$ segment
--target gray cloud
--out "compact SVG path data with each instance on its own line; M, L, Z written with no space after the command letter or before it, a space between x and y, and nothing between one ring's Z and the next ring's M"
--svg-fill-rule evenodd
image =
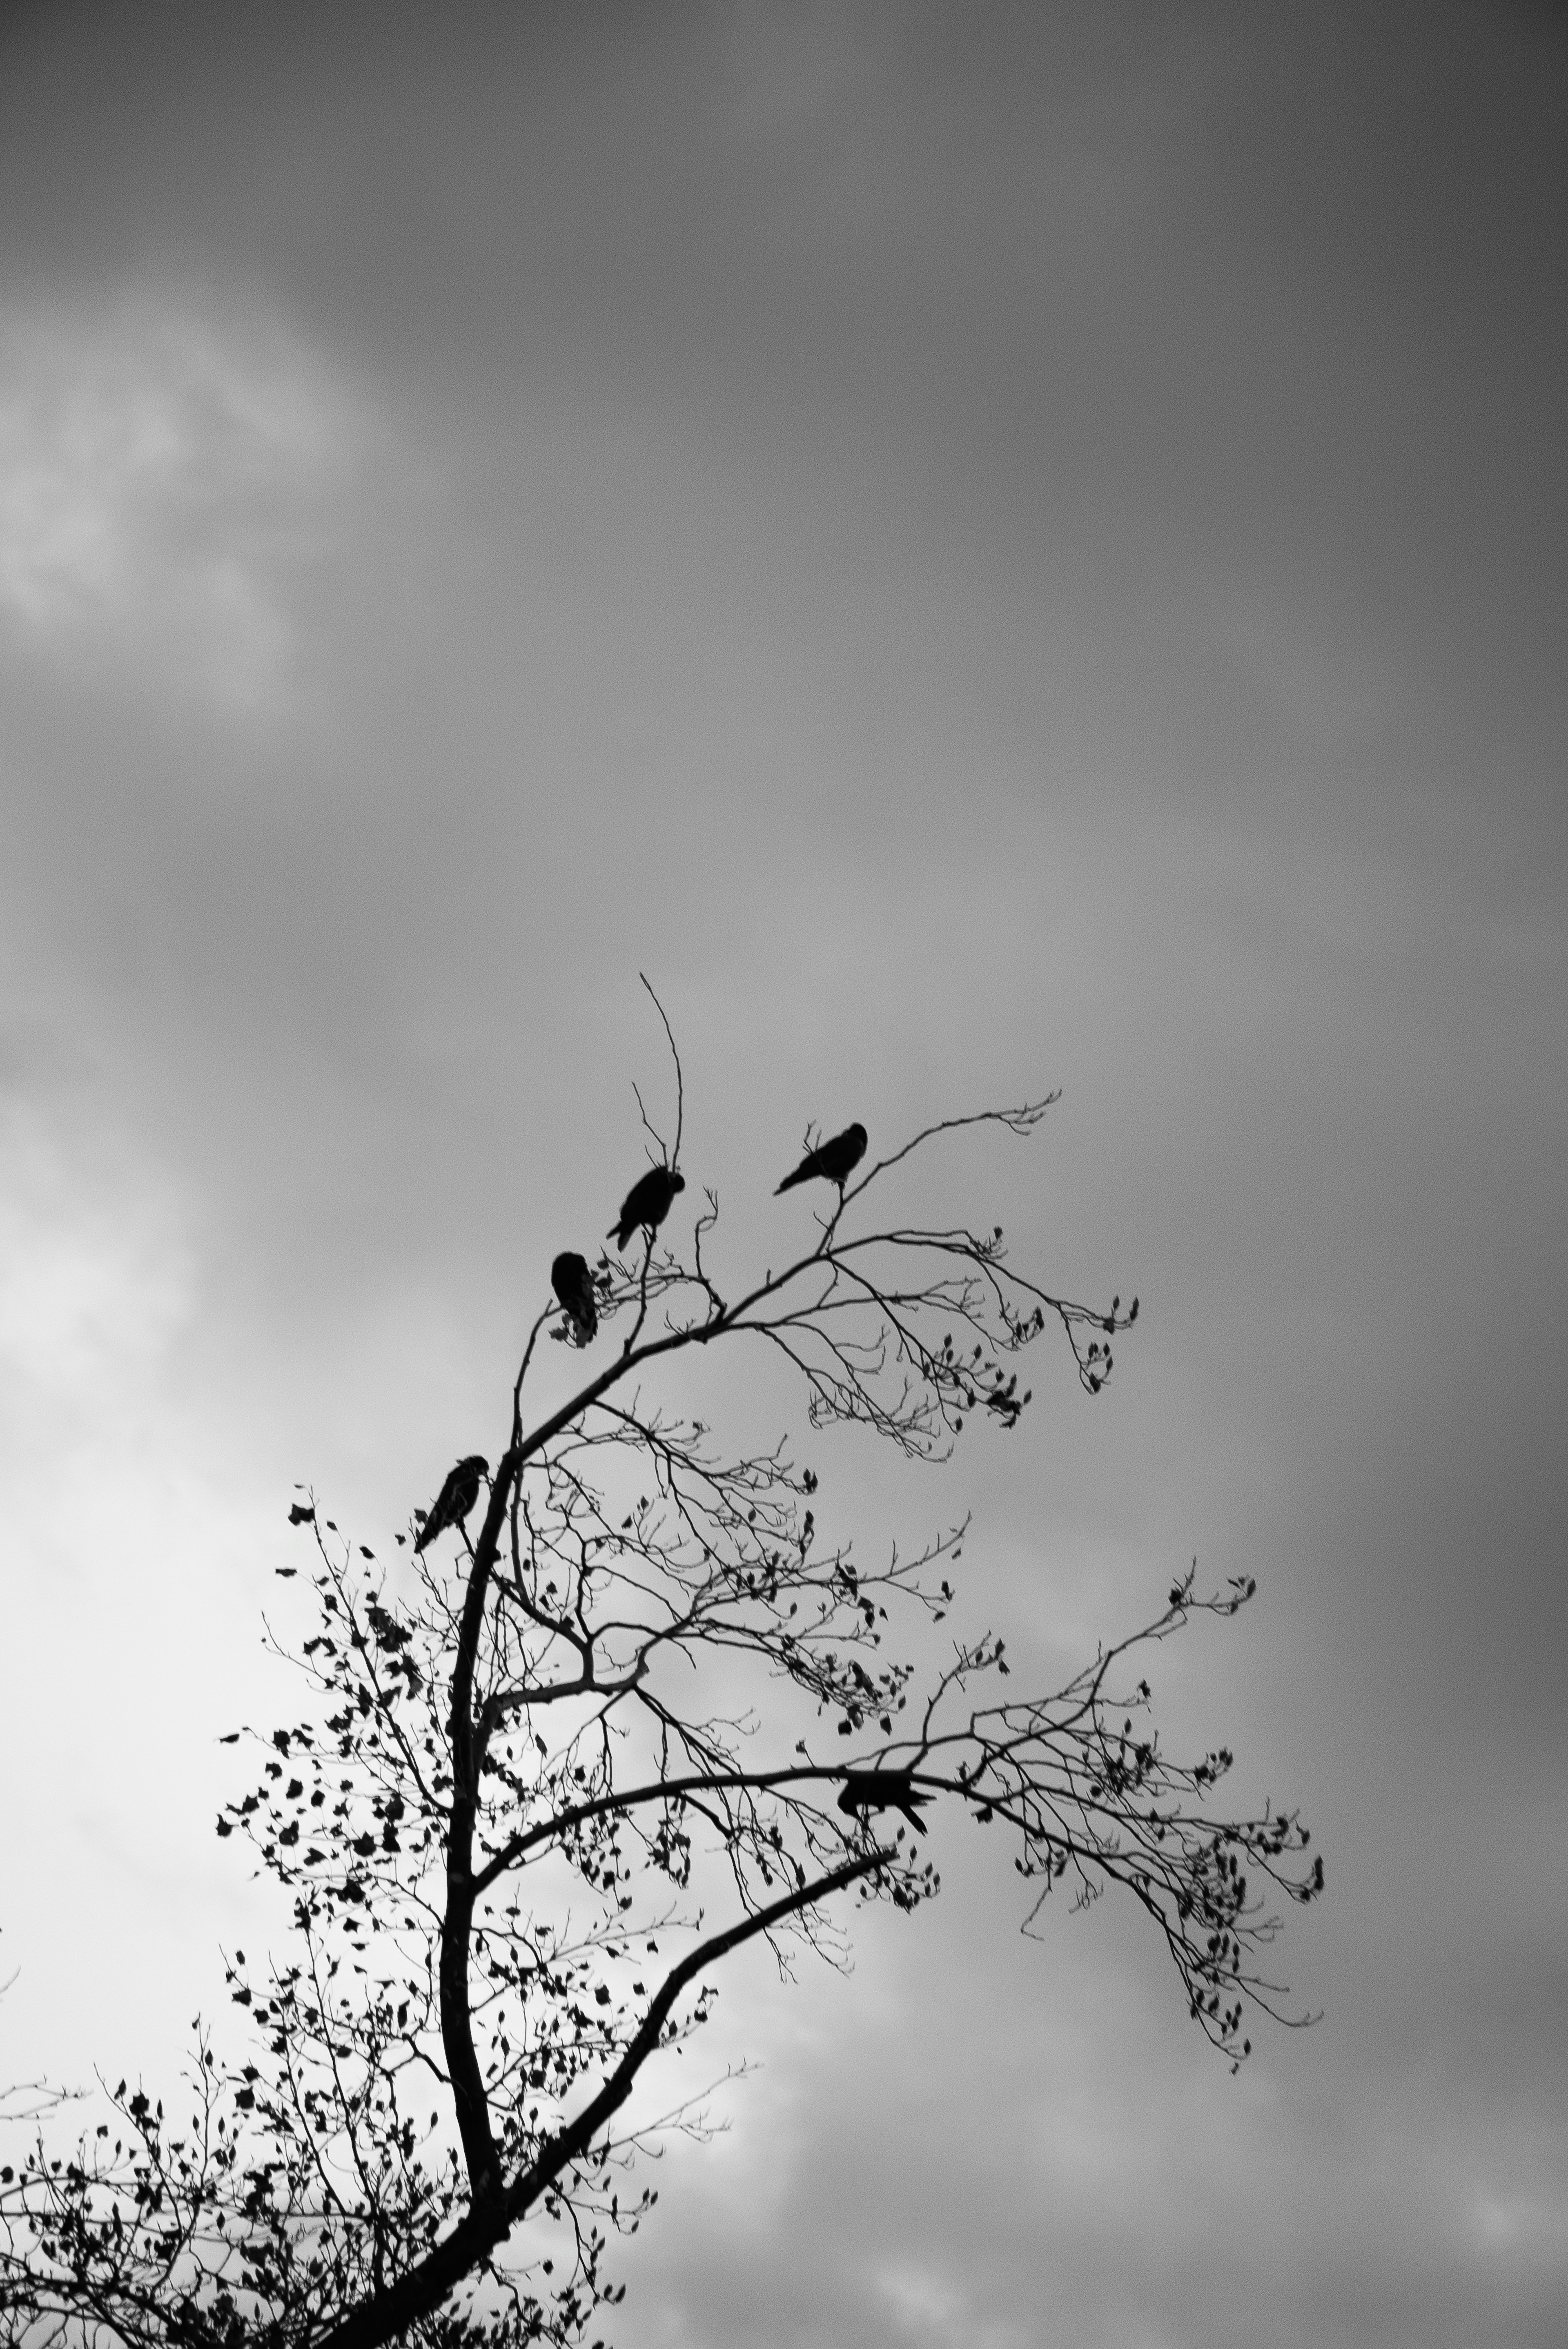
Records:
M1561 38L1528 11L1328 11L1285 25L1239 10L670 10L635 22L566 10L205 13L12 12L1 78L0 752L5 781L3 1228L12 1240L7 1605L29 1654L69 1654L89 1693L62 1737L46 1675L7 1692L10 1779L47 1749L72 1819L58 1906L5 1919L13 2024L64 2070L176 2044L239 1888L211 1851L205 1737L253 1707L251 1635L293 1477L377 1534L485 1424L554 1247L601 1228L641 1153L629 1083L664 1075L637 970L657 980L686 1050L691 1167L719 1186L733 1258L777 1245L772 1189L809 1118L866 1120L875 1146L927 1116L1062 1081L1068 1096L1028 1152L944 1160L940 1178L1067 1289L1144 1294L1138 1341L1095 1406L1043 1361L1033 1425L911 1483L841 1447L824 1457L824 1504L874 1537L978 1510L965 1601L1047 1671L1141 1615L1177 1562L1261 1578L1248 1617L1161 1658L1155 1693L1173 1732L1231 1737L1247 1789L1301 1797L1329 1857L1330 1902L1286 1936L1288 1976L1327 2019L1230 2081L1189 2040L1172 1985L1109 1906L1018 1946L1007 1871L944 1849L949 1898L866 1951L854 1979L737 1977L715 2049L767 2054L718 2146L672 2152L617 2337L637 2342L1548 2342L1568 2306L1559 1813L1564 940ZM95 1982L106 1900L135 1962L112 1997ZM165 1823L150 1844L119 1775L138 1754ZM150 1725L136 1689L189 1688Z
M0 357L7 388L0 408L0 605L27 655L139 677L177 695L194 691L244 714L267 706L285 686L292 650L277 569L306 550L311 507L346 456L349 420L344 397L308 377L297 357L253 327L232 326L150 292L116 307L15 309L0 318Z

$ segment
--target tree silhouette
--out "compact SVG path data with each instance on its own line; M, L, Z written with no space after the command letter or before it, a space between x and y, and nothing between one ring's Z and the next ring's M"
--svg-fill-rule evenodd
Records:
M309 1636L273 1640L307 1691L298 1721L248 1739L261 1766L217 1826L245 1837L293 1904L293 1943L261 1967L234 1951L227 1978L252 2034L240 2058L199 2037L187 2119L119 2082L110 2121L60 2159L39 2140L0 2177L0 2336L12 2344L105 2332L124 2343L366 2349L407 2336L432 2344L572 2343L623 2290L605 2271L610 2238L634 2230L655 2197L626 2186L625 2168L653 2125L625 2116L634 2087L707 2018L722 1959L759 1935L835 1952L834 1907L849 1897L914 1911L939 1889L908 1824L1005 1827L1031 1930L1053 1894L1081 1907L1117 1884L1164 1937L1193 2020L1234 2064L1249 2005L1282 2016L1261 1955L1278 1929L1269 1899L1312 1899L1324 1879L1295 1812L1215 1819L1206 1806L1232 1755L1169 1758L1151 1725L1140 1654L1201 1612L1231 1615L1253 1594L1250 1578L1206 1597L1185 1572L1150 1619L1047 1695L1012 1697L1005 1640L944 1631L966 1527L863 1561L817 1526L818 1477L791 1447L727 1452L709 1423L660 1402L657 1378L678 1359L759 1347L789 1365L812 1430L852 1423L917 1461L939 1461L975 1425L1010 1431L1031 1399L1011 1364L1042 1335L1065 1340L1081 1389L1098 1395L1136 1309L1072 1303L1013 1268L999 1229L878 1218L897 1171L942 1135L1031 1134L1055 1097L932 1124L822 1203L811 1236L778 1271L716 1285L717 1195L596 1268L593 1297L603 1358L568 1398L532 1415L540 1335L583 1317L551 1296L521 1347L506 1433L476 1534L453 1512L458 1542L380 1563L322 1519L314 1494L289 1513L314 1542Z

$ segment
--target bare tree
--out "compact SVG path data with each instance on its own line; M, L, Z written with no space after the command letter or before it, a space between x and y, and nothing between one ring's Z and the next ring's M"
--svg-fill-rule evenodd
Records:
M300 1720L261 1738L256 1781L217 1823L246 1837L294 1905L287 1957L255 1969L236 1951L229 1983L253 2032L243 2061L199 2040L189 2116L178 2128L143 2091L113 2090L114 2118L60 2160L40 2142L0 2176L0 2298L7 2343L106 2333L131 2344L264 2343L362 2349L394 2341L571 2343L620 2292L606 2277L606 2245L648 2209L625 2173L656 2120L628 2116L633 2091L707 2016L722 1959L754 1938L841 1954L835 1903L882 1899L912 1912L938 1890L923 1811L1003 1827L1025 1886L1027 1930L1053 1894L1082 1907L1114 1884L1137 1901L1170 1951L1191 2018L1234 2064L1249 2006L1281 2015L1263 1955L1279 1926L1271 1899L1311 1900L1324 1878L1295 1812L1218 1819L1207 1804L1232 1755L1171 1760L1151 1727L1140 1656L1200 1612L1231 1615L1253 1594L1251 1578L1203 1596L1185 1572L1144 1627L1107 1646L1054 1693L1013 1698L1005 1640L944 1631L965 1527L864 1561L817 1526L818 1478L790 1445L738 1453L658 1392L676 1357L776 1355L798 1381L810 1429L854 1423L915 1460L942 1461L966 1430L1012 1431L1030 1400L1016 1358L1054 1333L1090 1396L1112 1372L1112 1343L1139 1310L1075 1304L1013 1268L999 1228L879 1219L897 1170L942 1135L1032 1133L1056 1097L936 1123L863 1172L854 1128L822 1149L810 1243L748 1284L717 1278L713 1191L686 1228L674 1205L681 1118L632 1249L562 1276L522 1343L500 1460L460 1462L423 1535L388 1568L300 1500L291 1516L313 1536L314 1629L275 1642L310 1692ZM531 1418L546 1337L603 1352L570 1399Z

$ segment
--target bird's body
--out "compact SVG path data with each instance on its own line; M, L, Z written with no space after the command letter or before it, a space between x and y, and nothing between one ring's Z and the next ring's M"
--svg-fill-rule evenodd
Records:
M866 1129L857 1121L837 1135L809 1152L799 1166L778 1185L775 1195L806 1181L819 1177L831 1181L842 1189L849 1176L866 1152L868 1138Z
M634 1230L641 1225L652 1232L665 1220L676 1195L686 1188L684 1176L670 1167L660 1165L650 1168L631 1189L624 1202L616 1223L610 1227L607 1237L614 1238L617 1247L624 1248Z
M488 1463L482 1455L469 1455L459 1461L449 1472L415 1541L415 1552L421 1552L449 1526L463 1524L476 1504L480 1479L488 1474Z
M553 1289L567 1316L576 1345L585 1347L595 1336L597 1326L597 1300L586 1260L579 1254L569 1251L557 1255L552 1265L552 1282Z
M869 1812L897 1809L922 1836L928 1832L924 1822L919 1817L917 1806L928 1805L934 1798L928 1794L914 1790L908 1772L890 1770L848 1772L837 1806L841 1812L864 1818Z

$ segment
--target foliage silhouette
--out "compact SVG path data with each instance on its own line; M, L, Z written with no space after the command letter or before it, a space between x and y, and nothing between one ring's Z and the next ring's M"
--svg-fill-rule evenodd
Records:
M293 1907L293 1946L259 1968L234 1951L228 1982L253 2038L238 2060L200 2033L186 2120L120 2081L109 2121L60 2158L38 2137L23 2161L0 2168L0 2340L15 2345L106 2333L125 2344L369 2349L403 2337L451 2349L575 2343L623 2291L605 2271L610 2239L635 2229L655 2198L626 2186L626 2165L655 2126L698 2127L689 2108L633 2123L625 2109L645 2072L706 2020L721 1960L758 1936L838 1953L833 1904L847 1894L914 1912L939 1887L906 1833L919 1808L1009 1827L1032 1930L1054 1891L1085 1906L1110 1883L1128 1890L1167 1944L1193 2019L1234 2064L1249 2004L1279 2013L1261 1956L1278 1927L1268 1897L1311 1900L1324 1881L1295 1812L1214 1820L1205 1806L1231 1754L1173 1761L1158 1742L1136 1653L1201 1613L1234 1614L1253 1583L1202 1597L1188 1571L1148 1624L1102 1651L1054 1694L1013 1698L1004 1639L941 1637L946 1657L923 1674L918 1653L948 1615L965 1527L866 1564L818 1531L818 1476L788 1447L726 1454L705 1422L660 1404L651 1382L676 1358L760 1343L799 1381L810 1428L859 1425L914 1460L943 1460L969 1423L1009 1431L1030 1401L1008 1361L1054 1330L1089 1395L1110 1375L1110 1342L1138 1314L1072 1303L1012 1268L1001 1230L873 1217L895 1172L942 1136L1032 1133L1056 1097L932 1124L828 1202L809 1246L727 1299L710 1269L719 1206L713 1192L678 1243L630 1195L622 1226L643 1233L632 1257L602 1257L586 1299L561 1271L525 1341L477 1537L467 1528L484 1462L460 1462L413 1546L388 1568L324 1523L313 1494L289 1517L315 1544L309 1636L273 1640L308 1692L299 1720L248 1739L260 1767L217 1827L246 1837ZM568 1398L530 1419L542 1332L580 1340L589 1304L604 1359ZM438 1517L459 1532L460 1573L426 1549Z

